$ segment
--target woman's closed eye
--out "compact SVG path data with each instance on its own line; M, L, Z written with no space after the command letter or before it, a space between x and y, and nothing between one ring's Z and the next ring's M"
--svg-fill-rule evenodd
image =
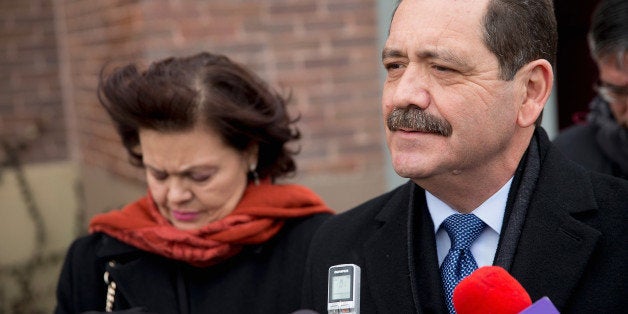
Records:
M166 172L153 169L150 169L149 171L152 177L157 180L160 181L162 181L168 178L168 173Z
M208 180L213 176L213 172L208 172L204 171L206 172L190 172L185 174L185 176L189 178L193 181L198 182L204 182Z

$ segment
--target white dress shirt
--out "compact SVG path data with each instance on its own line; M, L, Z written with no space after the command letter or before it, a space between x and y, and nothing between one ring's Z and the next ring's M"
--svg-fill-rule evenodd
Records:
M473 242L470 249L479 267L492 265L496 252L506 206L508 194L512 182L512 178L498 191L478 207L471 212L483 221L487 226L480 235L477 240ZM451 246L451 242L447 233L441 225L444 220L451 215L459 213L430 193L426 191L426 198L428 209L432 218L435 229L436 244L439 266L441 265Z

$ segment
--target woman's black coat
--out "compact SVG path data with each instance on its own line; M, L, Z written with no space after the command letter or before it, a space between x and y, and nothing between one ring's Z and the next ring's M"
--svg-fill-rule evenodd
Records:
M301 301L301 288L306 254L312 234L329 215L321 214L306 218L289 220L279 234L264 244L246 247L237 255L217 265L204 268L193 267L185 263L142 251L101 233L93 234L76 240L69 249L57 289L57 307L54 313L79 313L89 311L105 311L107 288L103 278L105 271L109 272L112 279L116 284L114 311L133 309L137 312L168 313L290 313L298 309Z

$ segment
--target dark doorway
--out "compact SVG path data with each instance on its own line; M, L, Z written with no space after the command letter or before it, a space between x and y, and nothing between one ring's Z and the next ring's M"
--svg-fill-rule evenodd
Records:
M558 108L559 130L571 125L588 110L588 103L594 97L593 85L597 78L597 69L589 53L586 36L590 23L590 18L595 6L599 1L554 0L558 29L558 44L556 78L556 93Z

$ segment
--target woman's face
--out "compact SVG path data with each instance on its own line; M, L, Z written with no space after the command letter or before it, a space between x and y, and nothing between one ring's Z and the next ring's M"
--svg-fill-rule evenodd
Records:
M247 173L249 166L257 160L256 154L244 154L225 144L215 131L202 127L197 127L189 131L173 132L163 132L142 129L139 133L141 149L146 172L148 186L161 214L167 218L176 228L184 230L196 229L222 218L231 213L239 202L247 185Z

